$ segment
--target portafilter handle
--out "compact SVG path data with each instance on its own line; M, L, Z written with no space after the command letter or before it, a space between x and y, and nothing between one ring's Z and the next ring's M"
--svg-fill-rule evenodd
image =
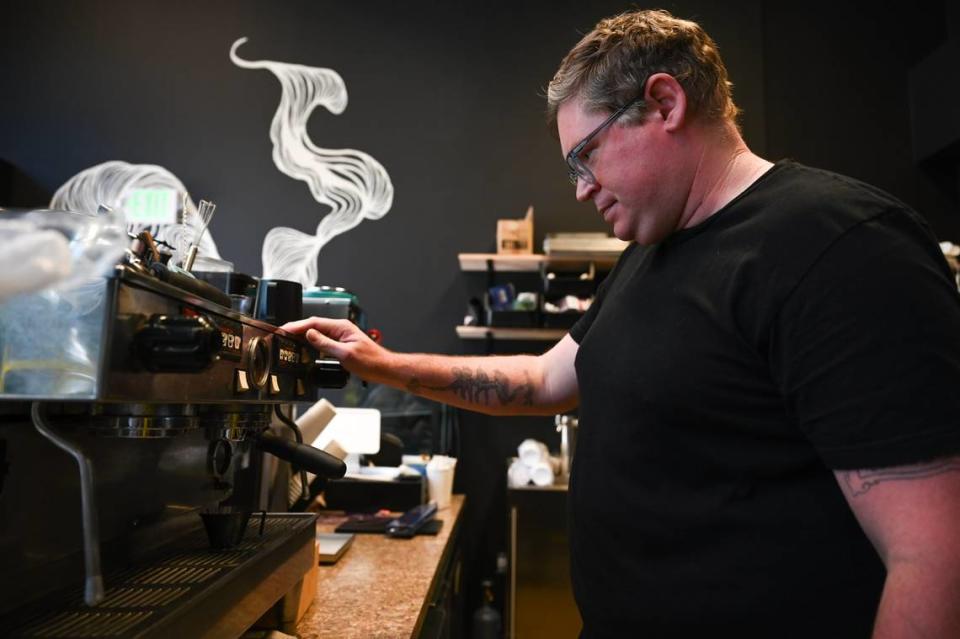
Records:
M342 478L346 472L346 463L324 451L305 444L301 444L275 435L268 431L264 431L254 438L258 448L320 477L336 479Z

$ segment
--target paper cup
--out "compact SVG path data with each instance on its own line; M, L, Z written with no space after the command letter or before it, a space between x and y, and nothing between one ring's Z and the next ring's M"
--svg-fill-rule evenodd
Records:
M437 504L438 509L443 509L449 507L451 501L455 466L456 460L452 458L435 456L426 466L429 500Z
M548 450L545 444L533 439L526 439L518 446L518 458L529 467L532 467L538 463L547 459L548 455Z
M554 472L549 462L545 461L541 461L529 468L529 475L534 484L541 487L549 486L554 483Z
M512 487L523 487L528 485L531 479L529 467L520 460L515 458L508 468L508 484Z

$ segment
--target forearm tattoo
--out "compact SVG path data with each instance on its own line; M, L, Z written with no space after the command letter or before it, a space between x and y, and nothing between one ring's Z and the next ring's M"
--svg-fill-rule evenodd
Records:
M878 484L887 481L919 479L934 476L948 472L960 470L960 458L948 458L927 463L881 469L848 471L842 472L841 476L853 496L861 496Z
M487 405L491 405L491 400L496 399L500 405L516 404L529 406L533 404L534 389L529 373L525 372L526 382L512 387L507 375L500 371L494 369L492 376L482 369L478 368L475 373L466 368L455 367L450 370L454 379L449 385L436 387L422 385L418 378L411 379L406 388L414 394L425 390L453 392L459 398L471 403Z

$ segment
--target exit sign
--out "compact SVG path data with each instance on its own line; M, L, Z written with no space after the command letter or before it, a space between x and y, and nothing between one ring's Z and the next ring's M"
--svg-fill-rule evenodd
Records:
M178 195L177 190L164 188L144 188L132 190L126 199L124 205L127 224L159 225L177 223Z

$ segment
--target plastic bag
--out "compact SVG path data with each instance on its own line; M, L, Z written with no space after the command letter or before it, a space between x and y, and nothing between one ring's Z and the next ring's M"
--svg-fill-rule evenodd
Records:
M5 248L0 254L0 302L14 295L39 291L49 288L64 290L80 286L92 279L100 278L118 262L129 242L121 214L110 212L98 214L44 210L8 211L0 210L0 244Z

